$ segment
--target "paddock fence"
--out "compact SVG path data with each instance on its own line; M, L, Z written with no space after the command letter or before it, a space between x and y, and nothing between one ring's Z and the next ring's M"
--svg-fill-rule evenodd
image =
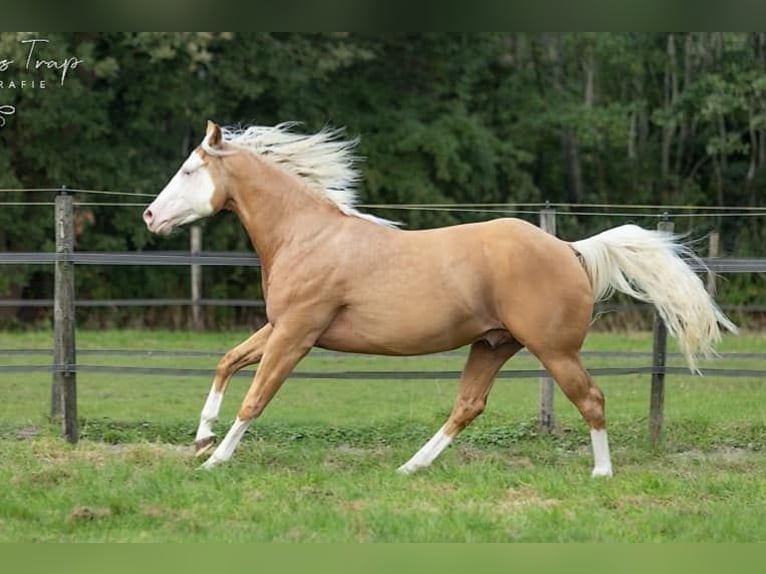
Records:
M217 305L252 307L264 307L264 301L240 299L209 299L202 296L200 268L204 266L261 266L256 254L232 252L206 252L201 249L201 232L192 230L190 252L78 252L74 250L74 203L72 195L61 192L51 204L55 206L56 251L50 252L0 253L0 265L55 265L54 299L0 299L0 307L54 307L54 349L0 349L0 356L13 357L47 354L54 357L49 365L0 365L0 373L51 372L53 379L51 390L51 415L61 420L63 436L72 443L78 440L76 389L77 375L94 373L210 377L209 369L95 365L78 363L75 357L103 354L131 356L196 356L192 352L105 350L76 349L75 307L188 305L192 308L195 325L200 326L200 307ZM182 266L191 268L190 298L186 299L123 299L77 300L74 291L75 267L85 265ZM688 375L686 367L667 366L667 359L678 355L667 353L667 333L661 320L655 313L652 351L604 352L600 356L640 359L643 364L623 367L601 367L588 369L595 376L648 375L651 379L649 425L651 445L659 445L662 437L665 379L668 374ZM443 370L404 370L390 371L345 370L315 372L295 371L291 378L347 380L458 380L461 371ZM709 256L700 260L695 270L707 274L708 289L715 293L715 274L766 272L766 259L717 257L718 238L716 233L710 235ZM553 381L543 369L501 370L498 379L540 378L540 428L547 433L554 429L553 402ZM722 377L765 378L766 370L741 368L705 368L704 373ZM549 233L556 233L556 204L545 204L536 211L540 218L540 226ZM766 353L729 353L721 356L725 359L766 359ZM673 232L673 223L666 213L658 223L658 228ZM744 309L764 311L766 306L749 306ZM198 352L197 356L212 356L213 352ZM760 216L766 215L766 210L751 213ZM417 209L416 205L401 207Z

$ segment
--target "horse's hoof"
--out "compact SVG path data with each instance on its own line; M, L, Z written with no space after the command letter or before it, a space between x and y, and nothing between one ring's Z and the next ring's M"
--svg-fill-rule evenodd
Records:
M195 441L194 445L195 449L194 456L197 457L201 457L206 453L214 446L215 442L215 436L213 435L199 440Z
M595 468L591 473L592 478L612 478L613 474L611 467L605 468Z

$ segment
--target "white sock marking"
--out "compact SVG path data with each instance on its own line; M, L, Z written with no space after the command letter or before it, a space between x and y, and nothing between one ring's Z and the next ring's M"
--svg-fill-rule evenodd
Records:
M607 433L605 429L596 430L595 428L590 430L594 459L594 468L592 473L592 477L610 477L613 475L609 449Z
M252 421L243 421L237 418L223 440L211 456L201 467L208 470L220 463L229 460L233 454L238 444L244 435L251 422Z
M444 431L444 425L410 460L398 469L399 473L410 474L420 469L428 467L452 442L452 438L447 435Z
M197 441L215 435L212 429L212 427L218 417L223 397L223 393L217 391L214 385L211 389L201 412L200 421L195 439Z

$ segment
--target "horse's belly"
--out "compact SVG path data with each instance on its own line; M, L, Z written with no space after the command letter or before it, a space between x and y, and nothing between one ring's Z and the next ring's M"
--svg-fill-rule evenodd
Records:
M346 310L342 312L317 341L317 346L339 351L388 355L417 355L444 351L457 348L477 340L485 332L495 326L471 317L456 321L437 313L423 314L414 310L406 314L391 310L385 312L368 314Z

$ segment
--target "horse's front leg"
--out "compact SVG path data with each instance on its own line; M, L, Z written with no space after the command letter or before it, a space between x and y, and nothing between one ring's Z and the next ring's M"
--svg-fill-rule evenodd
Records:
M199 424L195 439L195 456L201 456L213 446L215 438L213 426L218 417L222 401L230 380L233 375L246 366L258 363L261 359L267 342L272 330L272 326L267 324L242 343L225 354L218 364L211 389L201 412Z
M298 362L308 353L323 329L316 326L308 326L299 322L295 323L280 318L279 326L274 327L266 343L261 362L252 384L243 401L235 421L226 436L208 460L201 467L209 470L219 463L229 460L251 422L260 415Z

